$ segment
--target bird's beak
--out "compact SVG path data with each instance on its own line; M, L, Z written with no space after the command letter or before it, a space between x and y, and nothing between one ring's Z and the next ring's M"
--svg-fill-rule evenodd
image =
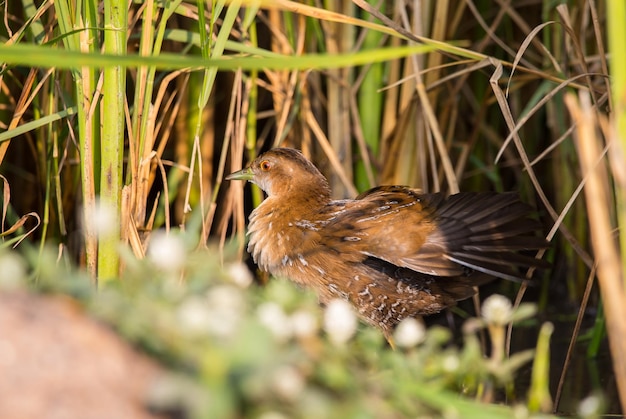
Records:
M254 175L252 169L251 170L250 166L239 171L232 173L225 177L225 180L245 180L249 181L253 179Z

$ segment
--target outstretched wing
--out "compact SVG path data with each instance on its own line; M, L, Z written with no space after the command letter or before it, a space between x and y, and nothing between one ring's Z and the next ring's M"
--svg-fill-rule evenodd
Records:
M396 266L432 276L458 276L467 273L468 269L503 278L514 280L520 279L518 267L542 266L543 262L517 253L522 250L545 248L545 241L533 233L540 227L538 222L529 218L530 208L519 200L515 194L479 193L460 193L446 198L441 194L421 194L416 190L405 187L389 186L373 189L361 195L355 201L346 201L344 210L339 212L324 226L323 245L331 248L342 249L363 258L376 258Z

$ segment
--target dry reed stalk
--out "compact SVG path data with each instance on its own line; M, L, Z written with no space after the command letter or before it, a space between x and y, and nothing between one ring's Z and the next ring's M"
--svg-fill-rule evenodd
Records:
M626 294L623 280L624 274L621 270L621 262L612 224L610 210L609 186L605 163L602 153L601 139L597 135L597 121L588 95L580 92L578 104L573 94L565 95L565 102L577 126L577 135L576 142L581 168L587 180L585 187L585 194L591 238L596 260L598 281L606 315L606 323L613 364L622 410L626 412L626 348Z

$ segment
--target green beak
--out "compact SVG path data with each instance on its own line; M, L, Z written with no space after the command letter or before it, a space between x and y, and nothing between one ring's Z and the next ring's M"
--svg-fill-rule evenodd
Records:
M245 180L249 181L253 179L254 175L254 174L249 166L239 171L232 173L225 177L225 180Z

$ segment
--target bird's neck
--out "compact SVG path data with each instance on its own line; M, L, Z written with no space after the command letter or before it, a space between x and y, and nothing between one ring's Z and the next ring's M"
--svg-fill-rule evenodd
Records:
M303 218L307 219L314 218L319 215L323 208L331 202L330 196L325 193L313 193L313 191L308 191L304 192L297 192L282 196L268 196L260 206L254 211L260 214L269 215L273 218L281 221L285 223L296 221Z
M326 182L304 182L298 185L291 185L288 189L280 191L278 194L268 196L268 205L280 207L290 212L293 211L296 215L311 212L315 212L320 208L328 204L331 200L331 190Z

